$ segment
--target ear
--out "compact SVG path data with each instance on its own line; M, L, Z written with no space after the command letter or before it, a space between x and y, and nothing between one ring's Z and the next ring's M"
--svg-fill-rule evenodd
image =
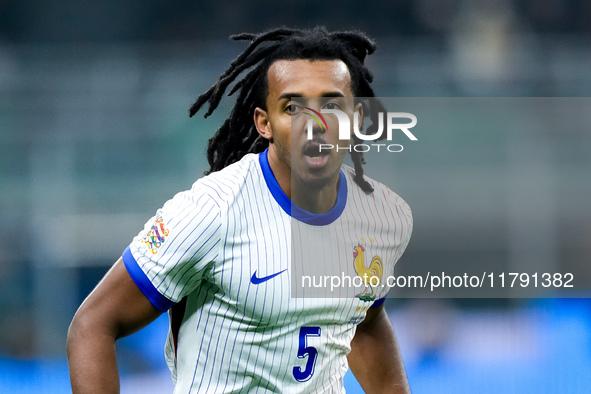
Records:
M355 112L358 112L358 130L362 130L363 119L364 117L363 109L363 105L360 103L358 103L355 107Z
M258 107L254 110L254 123L257 130L260 135L264 138L270 140L272 139L272 132L270 122L266 111Z

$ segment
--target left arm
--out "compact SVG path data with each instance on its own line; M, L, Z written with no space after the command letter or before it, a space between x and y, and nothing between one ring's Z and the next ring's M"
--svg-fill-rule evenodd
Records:
M368 394L387 393L406 394L410 393L410 389L394 331L382 304L378 307L368 310L365 320L357 326L356 332L351 344L351 351L347 358L351 369L361 386Z

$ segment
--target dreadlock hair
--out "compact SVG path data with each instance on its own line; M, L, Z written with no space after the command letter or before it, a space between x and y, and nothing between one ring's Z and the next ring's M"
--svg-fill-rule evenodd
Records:
M207 118L216 109L227 88L246 70L253 68L242 79L235 83L228 95L239 92L237 102L228 118L209 141L207 152L210 169L206 174L217 171L239 160L248 153L261 153L268 147L268 140L260 136L252 120L255 108L259 107L266 110L266 98L268 94L267 72L272 63L278 60L294 60L298 59L315 60L342 60L347 66L351 76L352 91L356 97L376 97L370 85L374 77L364 64L365 57L375 51L377 45L363 32L351 31L329 33L323 26L304 30L285 28L280 28L257 34L243 33L229 37L230 39L252 41L247 49L235 59L212 87L198 98L190 109L190 116L194 116L205 103L209 103L209 108L203 117ZM350 154L354 164L355 174L354 181L367 193L373 192L372 186L364 179L362 166L365 162L362 153L351 150ZM369 108L370 116L385 109L378 103ZM354 134L353 139L354 143L362 143Z

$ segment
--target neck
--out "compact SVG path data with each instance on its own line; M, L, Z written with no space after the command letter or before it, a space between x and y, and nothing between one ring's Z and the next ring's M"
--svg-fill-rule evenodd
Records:
M292 178L291 183L291 194L288 195L293 204L306 211L317 214L326 213L332 209L336 203L338 195L339 177L334 178L319 188L301 183Z
M337 201L340 177L339 172L328 181L314 182L315 183L306 182L297 177L292 177L291 168L280 161L270 150L268 157L269 165L280 187L293 204L306 211L316 214L321 214L330 211L335 205Z

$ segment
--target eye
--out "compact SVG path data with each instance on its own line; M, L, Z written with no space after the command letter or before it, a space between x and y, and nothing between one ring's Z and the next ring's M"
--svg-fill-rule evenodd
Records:
M324 105L325 110L326 109L341 109L341 105L339 103L335 102L329 102Z
M298 105L294 104L290 104L286 106L285 111L286 112L289 114L293 115L298 113L302 111L302 107Z

